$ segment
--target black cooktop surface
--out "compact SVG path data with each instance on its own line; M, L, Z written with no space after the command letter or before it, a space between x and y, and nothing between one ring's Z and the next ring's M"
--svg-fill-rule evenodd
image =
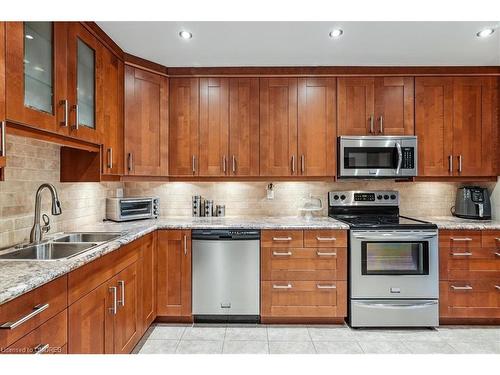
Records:
M352 228L371 229L434 229L438 227L434 224L429 222L398 215L352 215L345 214L341 215L329 215L330 217L344 222Z

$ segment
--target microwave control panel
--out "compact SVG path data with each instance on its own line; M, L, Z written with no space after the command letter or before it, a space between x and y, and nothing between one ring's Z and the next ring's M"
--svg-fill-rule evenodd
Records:
M402 147L402 163L401 168L404 169L414 169L415 167L414 152L414 148L412 147Z

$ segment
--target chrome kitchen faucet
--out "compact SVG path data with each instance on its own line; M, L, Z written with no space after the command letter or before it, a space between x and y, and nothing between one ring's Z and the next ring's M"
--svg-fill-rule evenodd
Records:
M47 215L43 215L44 222L44 226L42 228L40 224L41 204L41 195L42 191L46 188L50 191L52 199L52 215L59 215L62 213L61 206L56 189L53 185L48 183L43 183L38 189L36 193L35 206L34 223L30 233L30 243L38 243L42 241L42 235L50 230L49 219Z

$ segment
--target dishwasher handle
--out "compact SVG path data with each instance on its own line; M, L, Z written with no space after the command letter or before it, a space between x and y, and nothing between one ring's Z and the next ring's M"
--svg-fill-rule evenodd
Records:
M227 241L250 240L260 240L260 230L252 230L238 229L234 230L230 229L222 229L206 230L200 229L202 230L192 230L192 240L206 240Z

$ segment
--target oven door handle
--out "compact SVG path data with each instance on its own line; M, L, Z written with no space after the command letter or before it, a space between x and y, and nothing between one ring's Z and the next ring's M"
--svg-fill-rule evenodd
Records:
M401 144L398 142L395 143L398 155L398 161L396 171L396 175L399 175L400 173L401 168L402 164L402 153Z
M424 308L438 304L438 302L436 301L427 302L423 303L411 304L406 303L398 304L373 303L371 302L360 302L356 301L355 304L364 305L368 307L373 307L389 309L401 309L399 308L411 309Z
M434 238L437 236L435 234L429 235L407 236L381 236L365 235L361 235L353 234L353 235L356 239L371 240L378 241L382 241L386 240L391 241L397 240L398 241L406 241L410 240L419 241L425 239L429 239Z

